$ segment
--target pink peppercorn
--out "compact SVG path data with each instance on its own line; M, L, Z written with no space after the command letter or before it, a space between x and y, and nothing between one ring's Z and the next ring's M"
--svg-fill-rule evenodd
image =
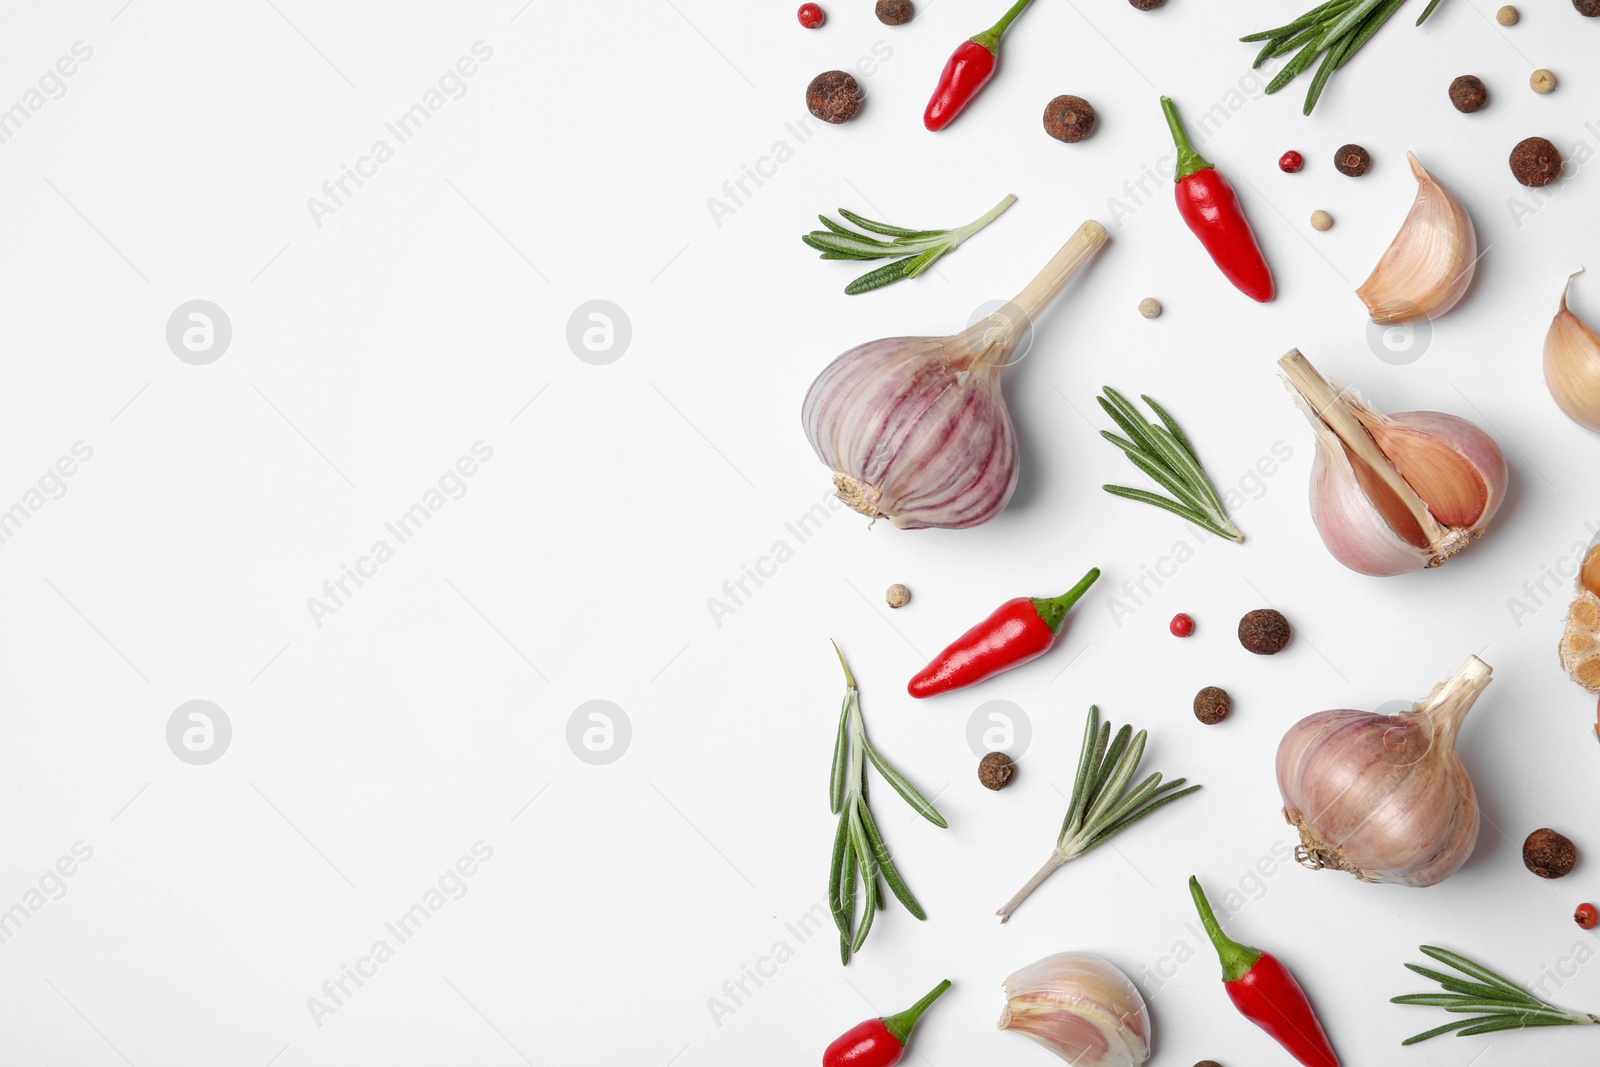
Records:
M1193 632L1195 624L1191 616L1185 613L1179 613L1173 617L1169 625L1170 632L1175 636L1182 638L1190 636Z
M806 3L801 5L798 11L798 18L801 25L806 28L813 29L820 27L825 22L825 15L821 7L815 3Z
M1286 173L1297 173L1302 169L1304 162L1302 154L1294 150L1290 150L1282 155L1279 161L1280 169Z

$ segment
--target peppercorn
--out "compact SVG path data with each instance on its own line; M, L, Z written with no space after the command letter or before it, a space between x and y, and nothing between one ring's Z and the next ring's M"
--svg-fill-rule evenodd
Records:
M1158 317L1162 314L1163 308L1160 302L1153 298L1146 298L1141 300L1137 307L1140 315L1148 319L1152 319Z
M1193 1067L1222 1067L1217 1061L1211 1060L1204 1060L1196 1063Z
M1496 16L1498 23L1503 26L1509 26L1514 25L1519 21L1520 15L1517 8L1507 4L1499 9Z
M1043 118L1044 128L1051 137L1067 143L1077 143L1092 134L1096 126L1097 118L1094 108L1083 98L1072 95L1062 95L1054 98L1046 106Z
M1130 4L1135 8L1141 11L1148 11L1161 6L1167 1L1165 0L1129 0Z
M1547 94L1553 91L1557 85L1557 81L1553 72L1544 68L1535 71L1530 77L1530 86L1536 93Z
M891 608L900 608L910 601L910 591L904 584L896 583L888 587L886 591L886 601Z
M1364 175L1371 167L1371 157L1367 150L1361 146L1353 143L1341 146L1335 153L1335 166L1342 174L1358 177Z
M1313 228L1319 231L1325 231L1331 228L1334 223L1333 217L1327 211L1319 209L1313 212L1310 218L1310 223Z
M1580 14L1586 17L1600 17L1600 0L1573 0L1573 6Z
M815 3L805 3L800 6L797 13L800 24L805 28L812 29L820 27L825 22L825 14L820 6Z
M848 121L858 113L864 99L864 93L855 78L845 71L833 70L819 75L810 82L806 91L807 108L814 117L832 124L839 124Z
M1182 638L1190 636L1194 631L1194 621L1191 616L1186 613L1179 613L1174 616L1169 624L1169 631L1175 636Z
M1523 861L1529 870L1542 878L1554 879L1563 877L1572 871L1577 861L1577 850L1572 841L1555 830L1548 828L1539 828L1529 835L1523 846Z
M1286 173L1297 173L1303 168L1304 162L1303 154L1294 150L1289 150L1281 156L1279 162L1280 170Z
M1593 903L1584 903L1577 908L1574 915L1575 922L1585 930L1593 929L1600 924L1600 912Z
M991 790L997 791L1007 786L1016 773L1015 764L1006 753L997 751L986 754L979 763L978 776L982 785Z
M1549 184L1560 177L1563 164L1561 153L1551 141L1542 137L1532 137L1519 142L1510 155L1510 166L1514 175L1521 184L1532 187L1539 187Z
M1214 686L1209 686L1200 690L1194 699L1193 710L1197 719L1208 726L1219 723L1228 717L1231 711L1231 698L1225 690Z
M1270 608L1250 611L1241 618L1238 628L1238 639L1247 650L1259 655L1272 655L1281 651L1289 642L1291 635L1290 623L1282 613Z
M1453 80L1449 88L1449 96L1452 103L1459 112L1466 113L1477 112L1487 105L1488 101L1487 89L1481 79L1474 75L1462 75Z
M910 21L914 13L914 8L911 0L877 0L875 13L880 22L887 25L900 25Z

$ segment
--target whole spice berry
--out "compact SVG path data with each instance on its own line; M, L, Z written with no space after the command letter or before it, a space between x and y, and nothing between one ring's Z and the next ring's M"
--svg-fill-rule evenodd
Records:
M1153 319L1158 317L1162 314L1163 308L1160 302L1153 298L1144 298L1138 305L1138 310L1141 315L1148 319Z
M1051 137L1067 143L1076 143L1086 138L1094 131L1097 121L1096 113L1091 104L1082 98L1074 95L1062 95L1054 98L1046 106L1043 118L1044 128Z
M1191 616L1186 613L1179 613L1174 616L1169 624L1169 630L1175 636L1182 638L1190 636L1194 631L1194 622Z
M1600 17L1600 0L1573 0L1573 6L1580 14L1586 17Z
M1508 26L1515 25L1519 21L1520 15L1517 8L1511 5L1507 5L1500 8L1497 13L1496 18L1498 23L1503 26Z
M1161 6L1167 1L1165 0L1129 0L1130 4L1135 8L1142 11L1149 11Z
M1356 177L1363 176L1371 167L1371 157L1367 150L1361 146L1353 143L1341 146L1335 153L1335 166L1343 174Z
M1217 1061L1207 1059L1196 1063L1193 1067L1222 1067Z
M910 601L910 591L904 584L896 583L888 587L886 594L886 601L891 608L900 608Z
M979 764L978 773L979 780L984 787L997 791L1009 784L1016 772L1016 765L1005 752L990 752L983 757Z
M1310 224L1316 230L1321 231L1325 231L1331 228L1334 222L1333 217L1327 211L1319 209L1313 212L1310 218Z
M1214 686L1209 686L1199 691L1194 699L1193 708L1196 719L1207 725L1213 725L1221 722L1228 717L1231 711L1231 698L1225 690Z
M857 115L864 99L864 93L856 79L846 71L832 70L819 75L812 80L806 89L806 101L808 109L814 117L832 124L839 124L847 121Z
M803 28L814 29L819 27L825 22L825 14L820 6L815 3L805 3L798 8L798 19Z
M1542 137L1532 137L1519 142L1510 155L1510 167L1517 180L1525 186L1539 187L1549 184L1561 176L1563 162L1562 155L1552 142Z
M909 0L877 0L875 13L880 22L887 25L900 25L910 21L914 13L913 3Z
M1297 173L1303 168L1304 162L1303 154L1294 150L1289 150L1280 157L1279 164L1280 170L1286 173Z
M1462 75L1453 80L1449 88L1449 96L1452 103L1459 112L1466 113L1477 112L1487 105L1488 101L1487 89L1481 79L1474 75Z
M1547 94L1553 91L1557 85L1557 80L1553 72L1544 68L1535 71L1530 77L1530 86L1536 93Z
M1523 860L1529 871L1543 878L1554 879L1563 877L1572 871L1577 861L1577 850L1572 841L1555 830L1546 827L1538 829L1529 835L1523 846Z
M1272 655L1281 651L1289 642L1291 635L1290 624L1283 614L1273 609L1257 609L1247 613L1241 618L1238 629L1238 639L1247 650L1259 655Z
M1600 912L1593 903L1584 903L1577 908L1574 915L1575 922L1582 928L1588 930L1600 925Z

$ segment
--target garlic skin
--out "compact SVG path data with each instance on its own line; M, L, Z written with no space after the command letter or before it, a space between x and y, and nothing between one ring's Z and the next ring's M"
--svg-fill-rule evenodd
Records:
M1504 456L1492 438L1467 420L1439 412L1407 412L1388 415L1363 402L1352 390L1324 379L1297 349L1279 360L1298 403L1317 436L1310 491L1312 519L1329 552L1348 568L1371 576L1391 576L1440 565L1483 533L1505 499L1509 473Z
M1460 200L1427 172L1413 154L1406 154L1418 184L1415 200L1398 233L1366 281L1355 292L1366 305L1373 322L1380 325L1417 322L1438 317L1451 309L1462 297L1472 281L1478 256L1474 224Z
M1579 424L1591 430L1600 431L1600 334L1569 310L1567 298L1573 274L1563 289L1558 312L1553 319L1545 340L1543 352L1544 377L1551 395L1563 412Z
M1004 983L1007 1002L996 1027L1021 1033L1076 1067L1136 1067L1149 1059L1151 1043L1150 1016L1141 994L1124 973L1103 958L1089 953L1063 952L1048 956L1013 973Z
M1302 843L1295 852L1303 866L1348 871L1362 881L1425 887L1439 883L1457 871L1471 855L1478 836L1480 817L1472 781L1457 752L1456 741L1461 722L1492 678L1489 666L1474 656L1411 711L1390 717L1352 710L1325 711L1304 718L1286 733L1277 751L1276 770L1286 820L1300 831Z
M856 346L836 358L813 382L802 405L801 424L818 458L831 470L839 498L871 519L886 518L900 529L965 528L988 522L1006 507L1018 481L1018 443L1000 386L1004 368L1034 319L1109 239L1103 226L1092 220L1084 223L1014 301L961 333L950 337L891 337Z

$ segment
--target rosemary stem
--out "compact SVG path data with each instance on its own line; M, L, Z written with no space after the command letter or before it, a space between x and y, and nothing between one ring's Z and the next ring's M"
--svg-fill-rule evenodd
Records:
M1068 861L1068 857L1056 850L1040 869L1007 904L996 912L1002 923L1006 923L1017 907L1052 874Z

